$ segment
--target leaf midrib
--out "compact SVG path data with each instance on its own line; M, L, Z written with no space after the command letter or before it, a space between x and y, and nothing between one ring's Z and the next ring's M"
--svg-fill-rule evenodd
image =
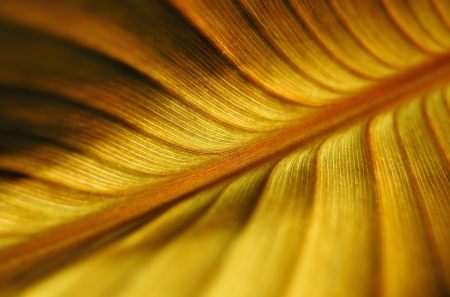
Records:
M323 108L318 108L311 115L274 136L245 147L228 152L211 163L186 173L181 174L171 181L161 183L135 193L136 197L126 202L111 206L101 211L68 223L54 227L40 234L36 239L3 249L0 253L0 277L5 280L36 265L41 261L75 248L118 227L126 224L156 208L169 203L235 175L244 172L271 160L277 160L308 143L320 137L324 137L336 131L385 111L410 100L416 96L438 87L450 80L450 53L439 57L428 63L415 68L386 82L336 104Z

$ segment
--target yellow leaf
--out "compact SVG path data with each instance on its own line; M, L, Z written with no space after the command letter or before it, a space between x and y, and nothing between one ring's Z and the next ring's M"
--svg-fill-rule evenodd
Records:
M446 0L194 0L63 1L59 0L0 0L0 8L0 294L7 296L210 296L308 296L359 296L450 296L450 80L450 3Z

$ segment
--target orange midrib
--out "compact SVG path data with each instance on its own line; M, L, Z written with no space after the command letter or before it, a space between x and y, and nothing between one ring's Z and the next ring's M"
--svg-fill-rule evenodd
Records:
M324 136L358 121L368 119L372 116L411 99L416 95L437 87L450 80L450 55L446 55L415 69L388 82L378 86L330 107L319 109L315 113L277 135L255 144L223 155L221 159L201 168L182 174L171 181L158 184L144 191L135 193L136 197L118 205L112 206L90 216L52 228L41 234L34 240L18 244L0 251L0 276L5 282L12 276L24 271L44 260L75 248L94 238L135 219L164 204L168 203L244 171L248 170L268 161L279 159L312 140Z

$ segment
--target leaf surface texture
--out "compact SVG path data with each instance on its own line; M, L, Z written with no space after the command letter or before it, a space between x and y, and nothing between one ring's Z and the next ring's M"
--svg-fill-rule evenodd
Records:
M6 296L293 296L448 296L450 292L450 62L450 2L443 0L230 0L112 1L0 0L0 8L0 186L0 293Z

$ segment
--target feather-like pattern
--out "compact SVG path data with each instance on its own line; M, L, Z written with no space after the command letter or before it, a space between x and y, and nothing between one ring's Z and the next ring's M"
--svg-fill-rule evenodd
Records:
M326 296L435 297L450 295L450 59L450 2L446 0L105 0L0 0L0 294L7 296L169 296L259 296Z

